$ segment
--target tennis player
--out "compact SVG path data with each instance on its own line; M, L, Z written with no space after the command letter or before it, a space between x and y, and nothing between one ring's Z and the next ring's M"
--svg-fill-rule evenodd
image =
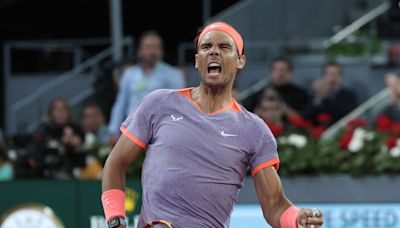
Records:
M299 209L285 197L277 171L279 163L276 141L266 124L235 101L231 95L236 75L245 66L244 43L242 37L232 26L222 22L216 22L208 25L200 31L195 41L197 52L195 56L195 64L201 79L200 86L181 90L158 90L145 97L134 112L129 115L120 128L123 133L106 161L102 181L102 203L109 227L125 227L124 192L126 170L144 148L148 148L142 171L142 184L143 190L141 211L138 228L157 226L154 224L163 224L167 227L187 228L228 227L230 222L230 216L248 169L250 169L264 217L271 226L287 228L304 227L320 227L322 223L322 212L317 209Z

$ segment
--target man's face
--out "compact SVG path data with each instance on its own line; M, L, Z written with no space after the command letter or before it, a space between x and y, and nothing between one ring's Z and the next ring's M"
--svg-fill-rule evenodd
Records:
M89 107L91 106L84 108L82 119L82 127L85 132L89 132L96 133L96 131L100 128L104 121L103 117L99 109L94 107Z
M138 56L140 60L141 61L146 64L153 65L162 58L163 53L162 48L162 42L159 37L153 35L149 35L144 37L141 41L140 46L139 44Z
M274 85L283 85L289 83L292 79L292 74L287 63L283 61L277 61L272 64L270 74L271 80Z
M323 77L324 82L325 82L328 87L329 90L332 91L336 89L341 84L342 80L341 72L339 67L337 66L327 66L325 69Z
M50 113L50 117L52 121L56 124L61 125L65 124L69 121L70 115L67 105L64 101L59 100L54 103Z
M237 48L232 38L226 33L221 31L213 30L204 35L199 45L197 53L195 57L196 63L196 67L201 77L202 83L210 87L225 86L229 84L233 85L237 71L245 66L245 55L239 56L238 53Z
M266 120L270 121L271 123L275 123L280 121L282 117L282 110L280 104L278 100L268 99L263 99L261 104L261 108L263 113L263 118Z

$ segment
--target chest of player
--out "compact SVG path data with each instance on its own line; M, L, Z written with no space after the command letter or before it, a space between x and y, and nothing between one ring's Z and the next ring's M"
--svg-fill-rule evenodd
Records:
M229 111L215 115L208 115L201 113L183 113L177 108L160 116L160 120L156 126L153 126L153 136L154 146L169 148L176 157L185 157L189 154L195 155L200 160L203 158L207 161L213 160L227 167L233 166L239 163L245 164L247 160L247 153L246 130L241 127L243 123L240 123L240 119L233 114L229 116Z

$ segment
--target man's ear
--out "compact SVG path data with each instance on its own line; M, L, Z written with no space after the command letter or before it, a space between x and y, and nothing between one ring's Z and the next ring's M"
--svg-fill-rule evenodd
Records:
M238 64L237 68L239 69L243 69L246 63L246 56L244 55L240 55L238 59Z
M198 66L198 54L195 54L195 67L197 70Z

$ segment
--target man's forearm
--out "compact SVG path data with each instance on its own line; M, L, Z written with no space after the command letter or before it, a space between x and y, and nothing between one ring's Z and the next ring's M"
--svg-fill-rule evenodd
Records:
M141 148L131 141L125 135L121 135L121 136L114 147L113 150L108 157L104 167L102 179L102 188L103 192L101 198L105 216L107 222L114 218L113 222L117 222L116 219L123 218L125 217L125 195L124 191L125 185L125 175L126 171L131 163L136 159L141 149Z
M274 227L281 227L280 220L282 215L289 207L293 205L287 198L283 196L278 199L274 200L271 200L271 204L270 206L271 210L267 213L264 216L269 224Z
M120 164L111 157L107 160L103 170L102 183L102 190L103 192L111 189L119 189L123 191L124 191L125 185L125 175L126 169L125 169L123 164Z
M281 220L282 216L287 209L293 205L286 197L282 188L281 182L279 177L274 167L269 167L259 171L254 177L255 182L255 186L258 198L263 211L263 214L268 223L273 227L281 227ZM283 220L287 221L287 215ZM291 215L293 213L288 213Z

